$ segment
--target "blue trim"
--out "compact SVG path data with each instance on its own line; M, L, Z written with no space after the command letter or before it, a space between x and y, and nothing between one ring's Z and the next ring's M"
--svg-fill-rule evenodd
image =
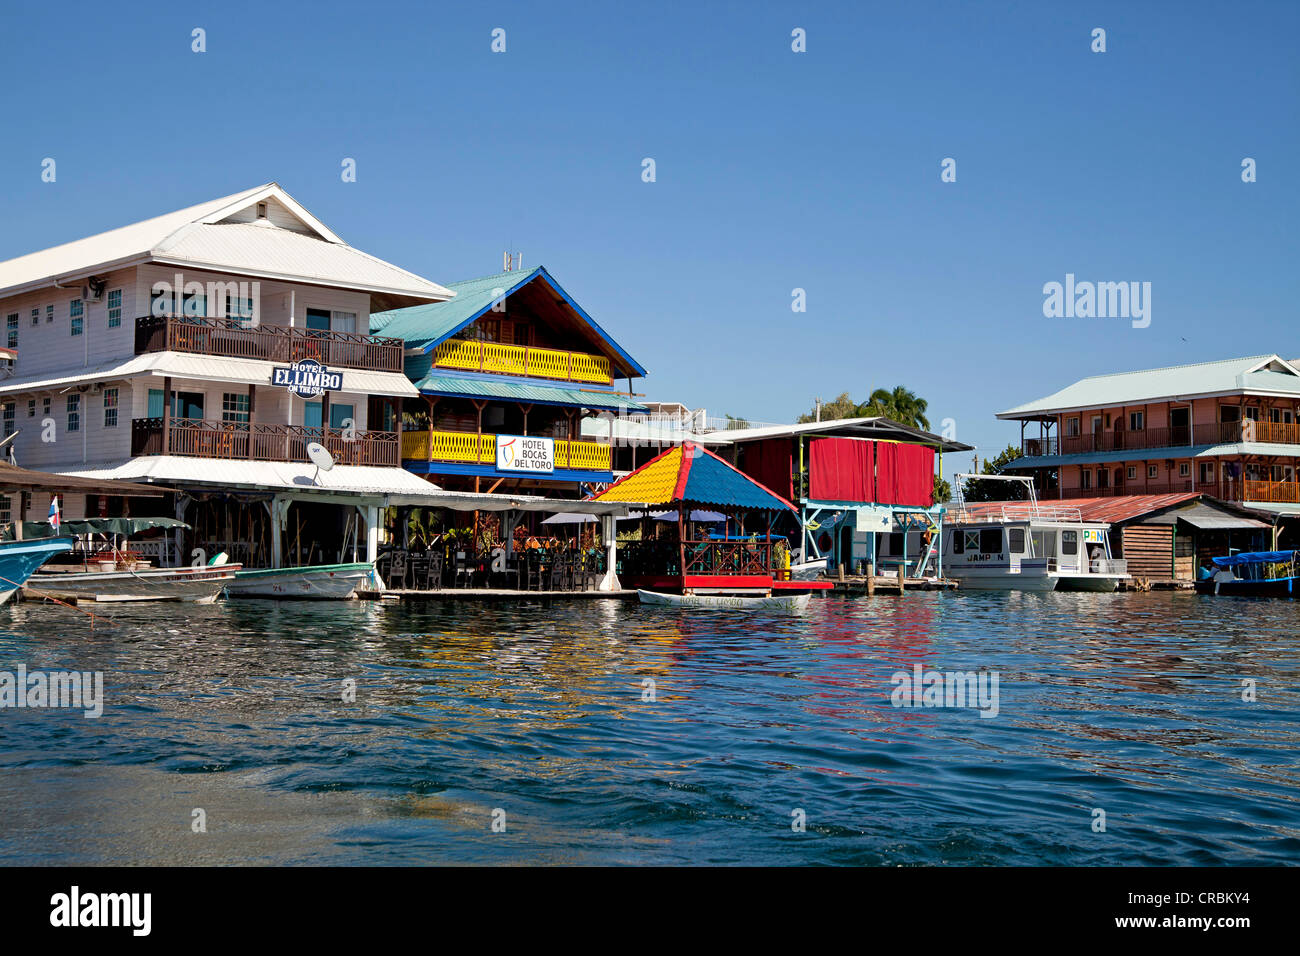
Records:
M438 368L432 367L413 381L417 382L431 375L445 375L449 377L480 381L508 382L514 384L546 388L590 391L611 394L619 394L613 385L606 386L599 383L591 383L526 376L521 376L490 372L479 372L450 368Z
M596 332L600 339L621 357L626 364L632 367L638 377L647 377L647 371L637 362L595 322L558 283L543 266L539 266L526 275L523 280L506 290L502 299L507 298L520 288L539 276ZM492 301L462 323L441 337L431 340L422 349L427 353L436 348L438 344L452 337L491 310Z
M486 477L531 478L540 481L601 483L610 483L614 480L612 472L562 469L555 469L550 475L531 475L524 473L498 471L493 464L484 464L480 465L463 463L431 462L416 460L403 460L402 465L405 470L418 475L438 474Z

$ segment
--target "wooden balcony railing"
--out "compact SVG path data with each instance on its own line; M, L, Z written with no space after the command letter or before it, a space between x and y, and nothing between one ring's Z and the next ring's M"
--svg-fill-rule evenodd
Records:
M406 460L496 465L496 435L441 431L405 431L402 436L401 457ZM590 471L610 471L612 466L611 446L596 442L554 439L554 463L556 468Z
M438 344L433 356L432 365L437 367L588 383L613 384L612 365L607 357L577 352L509 345L484 341L451 339Z
M1203 482L1186 479L1181 481L1157 483L1132 482L1116 486L1065 489L1059 493L1060 499L1070 499L1132 495L1161 495L1191 492L1198 492L1227 501L1271 503L1300 503L1300 481L1268 481L1245 479L1228 479L1210 482Z
M1248 441L1287 444L1300 444L1300 425L1292 423L1259 422L1248 420L1244 422L1209 424L1171 428L1150 428L1143 430L1108 430L1081 435L1041 438L1026 437L1022 443L1022 453L1029 457L1064 454L1108 453L1118 451L1132 451L1244 442Z
M326 366L396 372L403 371L403 341L399 339L353 333L333 332L269 325L247 326L239 320L168 316L147 316L136 319L135 353L173 351L287 363L311 358Z
M1243 488L1242 500L1249 502L1272 503L1285 503L1300 504L1300 482L1292 481L1264 481L1247 479L1242 482Z
M163 417L132 420L132 456L142 456L167 454L191 457L284 462L307 462L306 445L311 442L321 443L339 464L400 466L397 432L360 431L347 438L341 429L259 423L236 423L208 420L173 418L165 429Z

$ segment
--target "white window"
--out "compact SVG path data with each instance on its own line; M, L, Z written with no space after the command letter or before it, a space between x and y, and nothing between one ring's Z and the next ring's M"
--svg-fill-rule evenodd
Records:
M104 388L103 395L104 427L109 428L118 426L119 388Z
M18 333L20 313L7 314L6 322L7 336L7 347L15 350L18 346Z
M122 318L122 290L112 290L108 292L107 301L107 327L111 328L120 327Z
M1147 468L1147 475L1148 479L1154 479L1158 477L1158 465L1151 464Z
M1091 471L1083 468L1080 473L1080 485L1081 489L1091 489Z
M1127 474L1127 480L1131 481L1136 479L1137 470L1136 466L1128 466L1126 476Z
M1189 462L1179 462L1179 477L1189 477L1191 472Z
M1140 411L1136 411L1129 414L1129 429L1132 431L1140 431L1144 430L1144 412Z
M40 315L40 310L39 307L31 310L31 325L36 327L39 323Z
M79 298L71 300L70 306L70 332L71 336L77 336L81 335L83 331L84 309L84 302Z
M52 324L54 320L55 306L52 304L46 306L46 324Z
M66 432L78 432L80 429L80 394L69 394L66 399Z

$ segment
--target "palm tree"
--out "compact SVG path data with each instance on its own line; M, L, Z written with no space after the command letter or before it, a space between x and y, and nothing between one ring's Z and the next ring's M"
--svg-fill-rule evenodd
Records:
M861 417L883 416L901 424L929 431L930 425L926 414L928 402L901 385L890 391L882 388L874 389L867 402L857 408L857 414Z

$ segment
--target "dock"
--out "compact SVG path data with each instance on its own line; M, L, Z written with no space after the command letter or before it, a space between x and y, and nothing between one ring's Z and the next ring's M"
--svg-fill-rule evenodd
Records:
M829 579L834 585L832 593L841 594L874 594L878 591L890 594L898 594L913 590L929 591L940 590L955 590L958 585L955 580L947 579L917 578L905 578L901 589L897 575L846 575Z
M435 590L393 589L383 591L358 589L357 596L364 600L420 600L431 599L454 600L497 600L556 599L569 600L594 599L637 600L636 589L625 589L605 591L595 590L527 590L492 588L448 588Z

